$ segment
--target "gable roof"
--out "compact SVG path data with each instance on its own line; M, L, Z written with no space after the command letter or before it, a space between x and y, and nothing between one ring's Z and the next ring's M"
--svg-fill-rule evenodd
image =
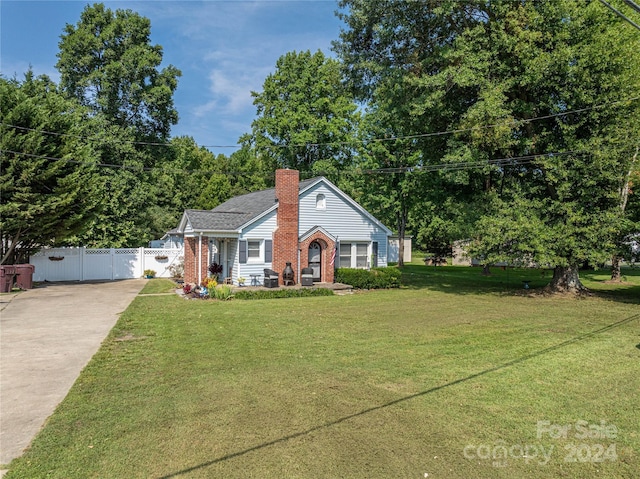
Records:
M185 210L183 217L177 229L183 233L188 221L192 229L198 231L239 232L245 224L263 215L277 207L275 188L271 188L234 197L210 210ZM303 190L321 178L313 178L308 180L299 181L299 191Z
M391 230L388 228L375 217L344 192L325 177L315 177L317 178L310 179L304 187L300 185L300 193L302 194L307 189L311 188L321 181L334 190L334 192L344 199L347 203L351 204L354 208L363 214L373 223L379 227L389 236L393 234Z

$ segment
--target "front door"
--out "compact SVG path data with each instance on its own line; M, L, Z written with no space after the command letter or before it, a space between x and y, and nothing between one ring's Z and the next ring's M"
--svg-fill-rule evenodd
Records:
M319 243L314 241L309 246L308 256L309 266L313 271L313 281L317 282L321 281L321 247Z

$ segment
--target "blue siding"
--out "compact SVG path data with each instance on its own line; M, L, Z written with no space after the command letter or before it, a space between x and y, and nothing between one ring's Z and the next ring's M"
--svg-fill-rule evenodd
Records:
M315 226L321 226L340 241L345 242L378 242L378 266L387 266L387 232L373 221L359 209L348 201L344 199L342 195L325 183L321 182L307 191L300 197L300 212L299 235L303 234ZM316 209L316 199L319 194L325 195L325 209Z
M378 242L378 266L386 266L388 262L388 250L387 231L363 212L361 208L347 200L340 192L324 182L320 182L300 196L299 215L299 237L315 226L320 226L340 241L345 242L365 242L369 244L370 253L373 241ZM244 229L239 239L250 240L260 240L271 239L277 225L276 212L274 211ZM249 263L239 264L239 250L236 246L233 270L233 278L235 285L239 276L246 278L246 284L250 284L250 274L259 274L263 280L263 269L272 267L272 263ZM324 209L318 209L315 204L318 194L324 195Z
M259 240L272 239L273 231L277 228L276 212L274 211L245 228L241 234L240 239L251 240ZM234 263L234 283L237 283L237 279L241 276L247 280L245 284L250 285L250 274L261 274L261 280L265 268L271 268L272 263L253 263L251 262L240 264L239 259L239 254L237 251ZM264 242L262 253L264 256Z

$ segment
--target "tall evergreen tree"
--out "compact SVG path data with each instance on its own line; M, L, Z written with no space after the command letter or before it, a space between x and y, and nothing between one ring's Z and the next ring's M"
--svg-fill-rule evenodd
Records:
M35 78L29 70L23 82L0 77L0 196L1 264L28 261L28 256L41 247L63 244L75 235L82 232L96 213L99 200L97 180L95 151L81 139L94 125L87 111L74 101L66 99L58 92L54 83L46 76Z

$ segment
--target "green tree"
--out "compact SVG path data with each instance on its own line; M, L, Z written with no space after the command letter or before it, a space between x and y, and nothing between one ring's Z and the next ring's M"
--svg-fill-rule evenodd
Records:
M150 44L150 21L130 10L110 10L100 3L85 8L77 25L67 24L60 40L57 67L61 75L61 88L66 93L123 128L134 128L137 140L166 140L169 136L171 125L177 124L178 116L173 104L173 95L181 72L172 65L162 69L158 68L162 61L162 46Z
M400 78L407 86L405 100L414 117L410 121L418 134L453 130L454 134L425 137L421 145L424 163L465 163L471 168L455 180L473 187L474 193L486 195L487 210L479 211L475 239L480 251L514 261L530 253L533 260L555 266L551 289L582 289L577 268L585 262L599 263L612 253L614 237L618 229L620 180L629 170L630 150L637 145L640 122L640 103L634 99L640 89L640 55L637 32L597 2L582 0L561 0L554 2L514 2L506 0L442 2L371 2L344 0L340 6L350 8L343 16L348 26L337 46L355 90L363 99L371 101L377 91L388 90L391 79Z
M270 170L261 157L256 155L253 149L244 147L231 154L229 158L219 159L218 163L223 165L231 183L230 197L246 194L250 192L262 190L275 185L275 178L272 170Z
M150 44L150 21L130 10L111 10L99 3L84 8L77 25L67 24L60 40L57 67L61 75L61 89L65 94L91 109L99 126L87 140L98 154L104 167L100 169L101 211L77 241L90 246L105 247L140 246L162 233L175 215L167 206L176 184L155 171L171 158L171 148L160 144L168 141L171 126L177 122L178 117L172 101L180 71L171 65L161 70L162 46Z
M633 154L630 168L626 176L621 180L620 195L620 213L619 228L615 237L615 248L612 257L612 262L611 281L622 281L621 265L621 261L625 260L631 262L635 262L640 255L631 248L631 242L633 238L640 239L638 233L640 230L640 198L634 190L634 184L640 184L640 167L638 164L638 156L640 152L640 147L637 147Z
M75 102L64 98L50 79L44 76L35 78L30 70L22 82L0 78L0 199L1 264L28 261L28 255L42 247L63 244L75 235L82 232L95 214L99 199L96 186L96 152L80 138L93 128L94 124L87 111Z
M309 51L298 53L294 51L286 54L278 59L275 72L266 78L262 92L252 92L258 116L252 123L252 133L241 140L246 144L253 144L258 155L262 157L264 162L271 165L271 171L277 167L287 167L314 174L336 172L348 164L351 154L350 147L358 117L356 106L342 84L339 62L326 57L320 50L313 54Z
M413 148L413 140L395 139L404 135L403 124L395 120L398 116L406 113L401 102L381 102L365 113L360 125L361 142L356 149L358 154L354 160L354 164L357 168L348 183L341 179L340 185L385 224L395 228L399 237L399 266L403 266L405 236L410 229L408 222L410 211L425 198L422 194L425 177L420 171L412 172L411 169L421 164L422 158L420 151Z

